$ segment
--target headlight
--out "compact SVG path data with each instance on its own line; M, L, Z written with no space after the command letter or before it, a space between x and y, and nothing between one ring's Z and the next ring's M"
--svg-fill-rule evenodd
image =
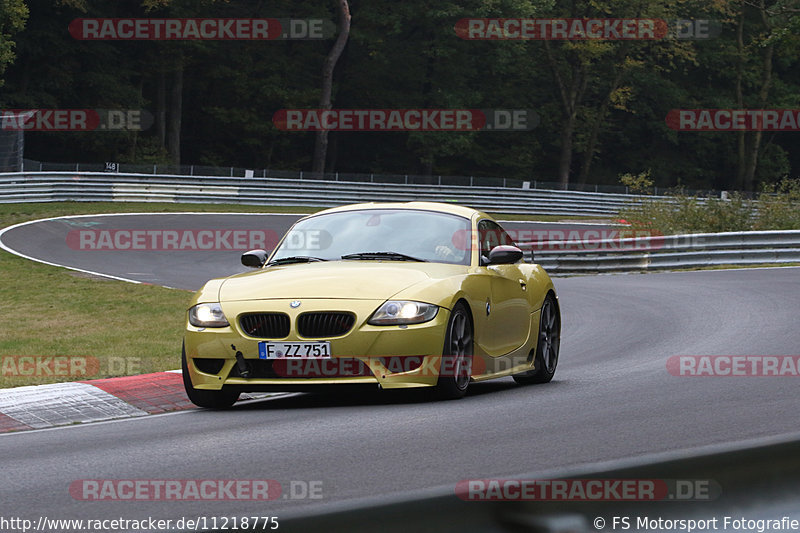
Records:
M229 325L219 303L203 303L192 307L189 311L189 320L190 324L196 327L224 327Z
M414 324L426 322L431 320L438 314L438 306L421 302L409 301L396 301L390 300L386 302L373 314L368 323L372 325L393 325Z

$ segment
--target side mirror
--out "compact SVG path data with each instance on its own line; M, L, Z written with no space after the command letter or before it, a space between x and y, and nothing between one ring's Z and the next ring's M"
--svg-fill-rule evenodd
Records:
M243 253L241 257L241 263L245 266L252 268L259 268L263 267L267 260L269 253L262 249L255 249Z
M515 246L505 245L494 246L489 253L488 261L490 265L495 264L511 264L516 263L523 259L523 252Z

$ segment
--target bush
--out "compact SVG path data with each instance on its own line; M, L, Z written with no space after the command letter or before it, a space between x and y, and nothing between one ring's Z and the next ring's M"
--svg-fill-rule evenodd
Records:
M800 180L785 179L777 185L765 188L756 201L749 200L736 193L731 194L728 199L712 197L704 198L689 196L679 191L669 199L638 199L619 211L621 218L629 222L634 230L644 230L656 233L669 234L794 229L800 229Z
M653 194L654 181L650 178L651 170L649 169L637 175L634 175L629 173L623 174L619 176L619 181L629 189L632 194Z
M759 230L784 230L800 228L800 179L793 180L786 178L778 184L766 187L759 197L758 213L753 228Z

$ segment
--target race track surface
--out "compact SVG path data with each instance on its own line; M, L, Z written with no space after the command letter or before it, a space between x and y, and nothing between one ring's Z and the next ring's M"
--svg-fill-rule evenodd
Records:
M467 397L459 401L427 403L402 394L304 394L245 404L224 412L197 410L103 423L0 435L5 482L0 487L0 516L84 518L268 515L323 510L327 504L449 485L471 478L507 477L594 462L793 433L798 426L797 377L675 377L667 371L667 360L674 355L797 355L800 342L797 317L800 313L800 268L785 268L560 278L555 280L563 316L561 358L555 380L548 385L518 386L509 378L471 386ZM237 501L207 502L84 502L70 497L69 485L78 479L275 479L287 488L291 481L322 481L323 498L294 500L282 498L268 504ZM114 273L149 272L149 282L192 288L223 268L228 256L185 252L142 263L158 254L128 256L126 264L88 259L79 265ZM55 244L49 261L63 261ZM12 246L14 234L5 234L3 244ZM274 223L290 224L289 216Z
M61 217L22 224L5 231L0 239L0 244L16 253L30 258L134 281L192 290L197 290L209 279L247 271L240 263L241 252L250 248L247 244L259 244L261 238L269 251L300 215L294 214L164 213ZM535 231L543 232L596 231L614 229L601 224L536 222L507 222L502 225L527 241ZM118 249L113 241L102 241L99 233L105 232L112 236L121 231L130 232L119 242L130 249ZM177 243L164 241L167 232L180 232ZM99 234L91 240L81 240L81 232ZM144 234L141 240L134 242L132 236L134 231ZM246 245L237 248L237 237ZM203 238L199 232L212 232ZM551 240L558 240L556 233Z

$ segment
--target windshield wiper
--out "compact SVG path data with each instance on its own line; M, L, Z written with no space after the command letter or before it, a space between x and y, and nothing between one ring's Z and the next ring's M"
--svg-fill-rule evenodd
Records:
M300 263L317 262L328 261L325 259L316 257L308 256L291 256L289 257L280 258L272 261L268 262L266 266L279 265L285 264Z
M364 252L348 254L341 256L341 258L346 260L351 259L370 259L379 260L383 259L388 260L411 261L422 262L427 262L427 260L400 253L389 251L382 251L380 252Z

